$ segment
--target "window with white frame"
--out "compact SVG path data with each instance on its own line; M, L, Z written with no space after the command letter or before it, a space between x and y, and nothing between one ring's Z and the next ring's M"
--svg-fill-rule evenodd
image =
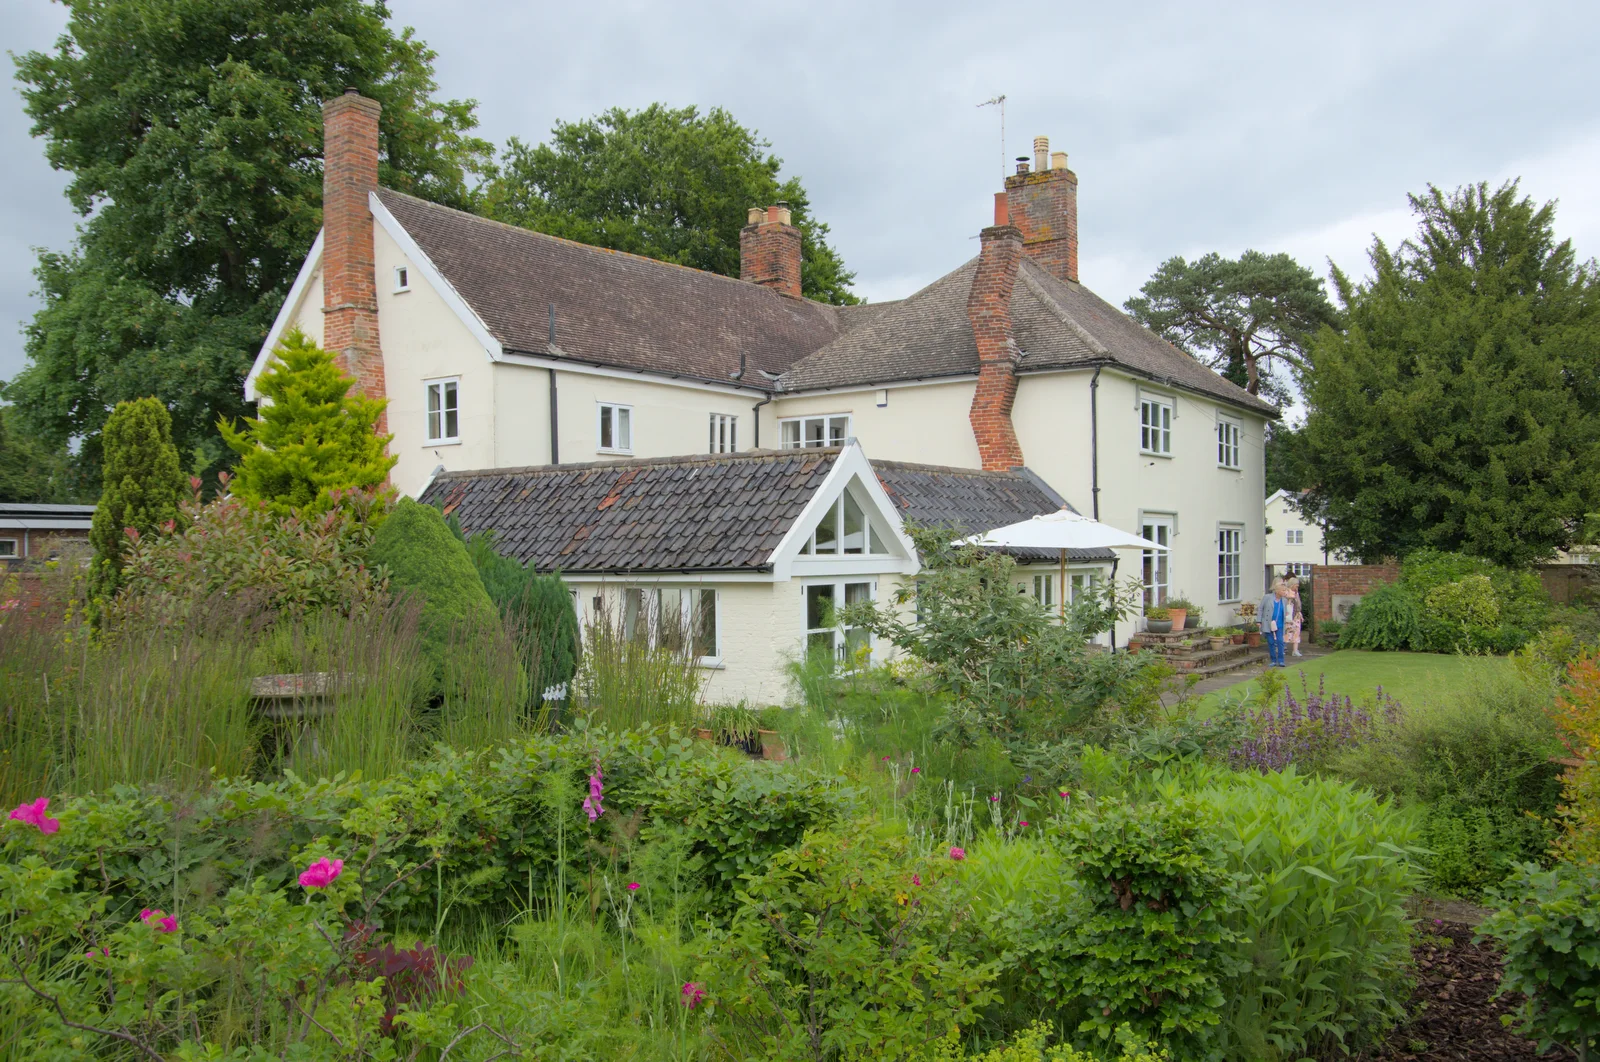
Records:
M851 418L849 414L829 414L780 420L780 448L842 447L851 433Z
M458 378L450 378L429 381L425 381L427 418L427 444L455 443L460 441L459 430L459 409Z
M1293 575L1305 580L1311 579L1313 565L1311 563L1299 562L1293 562L1283 565L1285 575Z
M875 526L864 508L847 489L827 510L799 552L805 556L828 555L879 555L888 553L883 535Z
M14 558L18 556L18 540L14 538L0 538L0 558Z
M1286 543L1290 545L1300 545L1304 543L1304 529L1286 529Z
M870 664L871 636L865 628L845 625L841 614L845 606L870 602L875 597L875 584L870 581L840 581L808 584L804 588L805 614L805 643L808 656L831 655L832 660L854 667Z
M610 403L598 403L598 450L603 452L624 453L632 453L631 425L632 406Z
M686 650L697 660L703 663L721 660L718 609L718 594L715 589L700 587L662 587L652 590L630 587L623 590L623 632L626 639L677 652Z
M1167 602L1170 586L1170 549L1164 550L1146 550L1142 552L1142 579L1145 607L1163 605ZM1170 547L1173 534L1173 520L1169 517L1146 516L1142 521L1141 536L1154 543Z
M1033 575L1033 595L1036 600L1043 608L1049 609L1055 606L1056 582L1056 575Z
M1098 573L1090 572L1071 573L1069 577L1070 587L1069 602L1075 603L1083 599L1086 594L1092 594L1095 590L1099 583Z
M1163 455L1171 455L1171 431L1173 415L1173 405L1169 400L1151 397L1147 397L1140 400L1141 452Z
M403 265L394 267L394 293L400 293L405 292L410 290L409 279L409 267Z
M709 416L709 453L716 454L737 452L737 416L712 412Z
M1242 529L1235 527L1223 527L1218 529L1218 602L1237 602L1241 598L1242 550Z
M1237 421L1219 418L1217 422L1217 460L1219 466L1230 469L1237 469L1241 467L1240 454L1241 426Z

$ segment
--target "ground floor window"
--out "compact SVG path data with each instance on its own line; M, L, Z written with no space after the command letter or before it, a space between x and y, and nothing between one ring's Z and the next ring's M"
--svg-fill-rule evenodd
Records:
M667 587L650 590L642 588L625 588L623 592L623 632L625 637L676 651L689 650L698 660L720 659L718 608L718 595L715 589L700 587Z
M1242 529L1225 527L1218 529L1218 602L1237 602L1241 596L1241 559Z
M844 625L839 614L845 606L870 602L874 597L874 584L868 580L808 584L804 587L805 603L805 635L807 655L831 654L834 660L852 667L870 664L870 633L863 628Z
M1034 575L1033 580L1033 595L1038 603L1047 610L1055 605L1055 591L1056 575Z
M1172 518L1146 516L1142 521L1141 536L1147 540L1170 548L1166 550L1147 550L1142 553L1142 580L1144 591L1144 603L1146 607L1163 605L1167 602L1171 581L1170 547L1172 542L1173 524Z
M1296 576L1303 580L1311 578L1313 565L1310 563L1305 563L1294 562L1282 565L1284 576L1292 575Z
M0 538L0 558L10 558L18 556L18 541L14 538Z
M1070 592L1069 601L1075 603L1082 599L1084 595L1092 593L1099 583L1099 574L1092 572L1080 572L1070 574Z

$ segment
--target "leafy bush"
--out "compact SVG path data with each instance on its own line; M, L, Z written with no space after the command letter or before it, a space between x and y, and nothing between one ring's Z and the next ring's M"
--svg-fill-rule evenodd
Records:
M1398 584L1378 584L1362 597L1350 614L1340 636L1339 646L1343 648L1395 651L1421 649L1424 645L1421 611L1414 595Z
M1472 892L1501 878L1516 862L1540 858L1551 837L1548 819L1554 814L1559 794L1559 768L1549 757L1560 749L1548 711L1554 693L1548 679L1531 681L1512 671L1476 672L1464 694L1451 702L1415 705L1402 712L1381 738L1341 757L1334 767L1340 775L1411 804L1426 805L1425 847L1436 850L1425 858L1433 887L1449 892Z
M265 613L294 619L329 610L345 615L359 614L381 602L388 589L387 573L369 558L375 526L384 511L386 500L374 494L342 494L339 506L315 518L276 518L264 507L226 495L204 504L195 480L192 495L182 505L180 526L160 534L140 537L126 556L122 578L123 590L113 608L112 622L125 623L142 618L157 622L177 620L217 596L240 599Z
M1107 1041L1124 1022L1142 1035L1155 1036L1189 1053L1212 1041L1224 1001L1223 985L1245 969L1232 950L1243 937L1228 925L1232 912L1246 900L1244 876L1229 870L1213 812L1187 795L1177 792L1167 801L1139 806L1116 801L1092 802L1064 821L1059 831L1067 861L1076 867L1085 911L1060 928L1059 937L1043 940L1035 957L1041 998L1058 1007L1067 1007L1082 1015L1077 1029Z
M1525 997L1519 1011L1522 1033L1538 1038L1541 1053L1553 1042L1576 1048L1581 1059L1600 1037L1600 868L1592 863L1562 863L1548 871L1529 865L1500 894L1504 906L1482 924L1480 933L1497 939L1505 953L1504 972L1496 995L1519 993Z
M1585 652L1569 664L1566 683L1557 700L1553 718L1569 757L1579 760L1579 765L1568 770L1562 779L1564 805L1561 809L1564 829L1560 844L1562 851L1571 859L1600 864L1600 657L1591 652Z
M450 531L438 509L402 498L374 536L369 553L370 563L386 567L394 590L416 593L422 600L423 649L442 683L452 628L475 627L493 622L497 614L464 545Z
M1471 649L1489 645L1499 621L1499 606L1491 583L1487 575L1468 575L1458 581L1437 586L1428 591L1424 599L1428 617L1442 626L1441 634L1430 640L1430 648L1456 650Z
M340 371L332 354L323 350L297 329L285 335L264 372L257 379L256 388L268 401L259 404L259 418L247 418L244 432L225 422L217 424L224 442L240 456L231 488L233 494L246 502L263 504L277 517L298 513L307 519L336 507L344 493L381 491L397 458L386 453L389 436L378 437L375 426L387 403L360 393L349 394L356 381Z
M1400 583L1419 602L1428 602L1423 618L1423 639L1416 648L1447 652L1462 648L1508 653L1526 643L1547 621L1550 601L1535 573L1508 569L1481 558L1424 548L1409 554L1402 563Z
M752 878L730 931L713 944L701 972L714 1011L758 1035L768 1059L819 1062L863 1058L901 1060L917 1059L952 1027L967 1024L991 998L995 962L973 963L950 946L959 915L951 893L950 861L914 859L906 837L869 829L849 834L812 833L798 847L777 852L766 869Z
M151 397L119 403L106 420L102 432L103 490L95 511L89 539L96 552L89 574L94 600L110 600L117 592L126 551L139 536L152 534L177 519L184 492L184 480L171 436L171 415L157 398Z
M926 1056L928 1062L1100 1062L1171 1062L1171 1056L1156 1044L1140 1037L1127 1025L1119 1026L1115 1035L1117 1054L1082 1052L1065 1043L1051 1045L1055 1029L1049 1022L1036 1022L1007 1043L979 1054L969 1054L962 1051L958 1030L954 1030Z

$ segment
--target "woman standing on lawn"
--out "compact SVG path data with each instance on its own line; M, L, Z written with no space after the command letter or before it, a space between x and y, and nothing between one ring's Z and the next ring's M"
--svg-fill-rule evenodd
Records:
M1261 632L1267 639L1269 650L1269 667L1286 667L1284 656L1284 628L1287 612L1285 601L1285 585L1281 579L1275 579L1271 591L1263 597L1258 609L1258 620Z
M1291 575L1284 579L1285 594L1284 595L1287 617L1284 628L1285 639L1288 646L1292 648L1292 655L1296 657L1302 656L1300 649L1301 632L1303 621L1303 608L1298 589L1299 580L1297 576Z

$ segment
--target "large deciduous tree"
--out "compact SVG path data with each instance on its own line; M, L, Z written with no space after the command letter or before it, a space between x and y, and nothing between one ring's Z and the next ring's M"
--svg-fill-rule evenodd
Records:
M828 227L811 216L808 197L798 178L780 179L781 160L769 152L770 145L719 107L703 114L693 107L677 109L655 104L636 112L615 108L588 120L557 123L549 143L531 146L513 138L502 156L497 175L485 187L483 210L496 219L589 244L629 252L736 277L740 268L740 234L750 207L787 202L803 235L802 288L805 297L840 305L861 301L848 290L854 277L827 241Z
M1284 253L1268 255L1249 249L1236 260L1211 252L1191 262L1176 256L1162 264L1137 296L1126 301L1125 308L1138 321L1250 392L1280 399L1288 396L1287 382L1272 371L1281 364L1295 377L1303 367L1307 341L1321 328L1338 324L1338 315L1327 297L1322 280Z
M14 408L0 405L0 502L27 503L68 503L79 501L80 487L70 467L70 456L64 447L49 447L17 428Z
M71 19L53 51L32 51L15 59L27 111L52 165L73 175L66 194L85 219L73 250L42 254L37 271L44 304L28 329L29 365L4 388L28 430L56 445L81 436L81 459L94 475L101 459L100 433L109 409L126 398L154 394L172 411L174 441L192 466L220 465L227 455L215 425L247 413L241 381L321 222L321 102L351 86L382 102L382 183L446 203L469 206L468 176L490 161L490 145L473 137L474 103L434 100L433 53L410 33L391 28L385 4L360 0L66 0Z
M1327 545L1369 558L1406 554L1420 546L1464 552L1515 567L1535 561L1574 541L1586 514L1600 508L1600 281L1593 262L1579 264L1569 242L1556 240L1553 203L1537 206L1511 182L1491 191L1486 184L1410 197L1420 231L1393 251L1377 240L1370 252L1373 279L1357 284L1335 270L1334 281L1349 320L1346 333L1323 332L1311 346L1306 390L1305 471L1311 506L1328 524Z

